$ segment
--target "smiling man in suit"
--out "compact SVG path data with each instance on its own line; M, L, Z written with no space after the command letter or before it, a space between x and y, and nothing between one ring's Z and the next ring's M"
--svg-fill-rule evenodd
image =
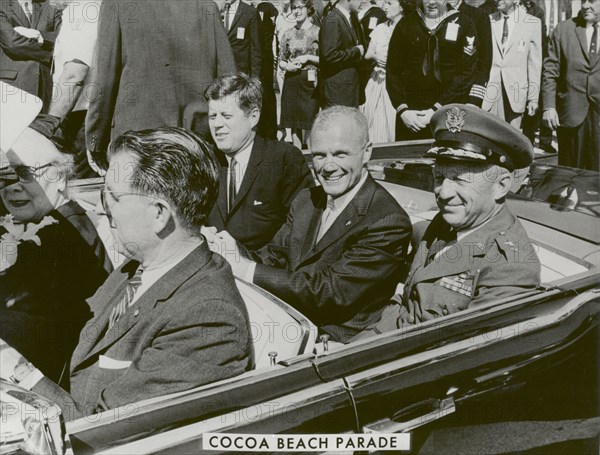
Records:
M217 155L221 165L221 174L218 200L208 219L207 226L212 226L218 230L226 229L234 238L250 249L257 249L269 242L285 221L293 198L302 189L313 186L314 182L309 168L300 150L288 143L263 138L255 134L260 115L262 99L262 87L258 79L249 77L241 72L219 78L205 92L209 107L209 127L218 150Z
M52 80L50 71L54 45L61 23L61 13L47 2L43 0L0 0L0 80L39 97L44 103L46 109L52 94Z
M223 259L210 251L200 231L217 195L218 166L208 146L196 136L180 128L164 127L159 129L125 133L113 142L109 151L110 166L102 193L102 202L117 240L130 260L113 272L88 303L94 315L82 331L70 365L70 386L65 390L45 377L29 363L20 358L16 365L11 365L7 351L2 351L2 374L12 367L11 379L20 385L50 399L60 406L67 420L104 411L144 399L185 390L242 373L253 367L253 353L247 310L235 284L231 269Z
M562 165L598 171L600 166L600 0L584 0L579 16L560 23L555 29L550 41L548 58L544 61L544 77L542 89L544 110L543 119L547 126L557 131L559 149L558 162Z
M538 101L541 82L542 54L542 32L541 21L537 18L528 14L524 8L519 6L517 0L498 0L498 11L490 16L492 32L493 52L492 66L482 109L489 112L505 120L519 130L523 116L526 111L529 117L535 115L538 108Z
M229 260L236 275L254 283L279 297L300 311L318 325L321 332L329 334L334 341L349 342L366 327L379 319L383 308L393 293L401 275L412 231L412 227L408 216L389 193L371 178L365 166L370 157L371 151L366 118L355 108L334 106L319 113L312 128L311 140L314 168L321 186L301 191L293 202L288 219L270 243L260 250L249 252L239 248L232 237L223 231L208 240Z
M358 107L364 97L360 92L359 73L365 51L364 33L357 15L361 0L338 0L327 15L322 20L319 38L320 71L321 83L320 103L323 108L335 105L341 105Z

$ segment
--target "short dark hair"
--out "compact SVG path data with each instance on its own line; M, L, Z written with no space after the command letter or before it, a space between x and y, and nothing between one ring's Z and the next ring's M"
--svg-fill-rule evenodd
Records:
M131 177L130 186L134 191L166 199L173 207L182 226L194 234L199 234L199 230L204 224L217 198L218 192L219 167L211 147L203 140L193 133L178 127L161 127L161 128L138 131L128 131L117 138L110 144L108 157L121 153L132 153L136 159Z
M248 115L255 107L260 113L262 105L263 91L262 85L259 79L255 77L251 77L242 72L238 72L222 76L217 79L205 90L204 94L206 101L218 100L230 95L235 95L239 107Z
M308 17L311 17L315 12L315 8L313 4L312 0L291 0L290 3L290 7L292 7L294 3L299 3L307 7L307 13Z

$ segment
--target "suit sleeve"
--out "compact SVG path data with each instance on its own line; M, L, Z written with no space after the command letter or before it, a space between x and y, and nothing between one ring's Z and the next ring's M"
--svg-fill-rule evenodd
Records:
M120 3L107 1L101 3L98 28L99 44L97 50L96 63L92 69L90 85L96 88L95 95L90 101L86 118L86 146L102 163L110 140L110 135L119 84L121 73L121 33L119 19L119 7Z
M321 64L332 65L342 68L351 67L361 60L360 50L355 46L348 48L343 48L342 41L342 34L341 25L336 15L329 15L325 17L321 31L322 36L320 38L321 54L324 60Z
M52 26L50 30L39 30L44 40L44 44L45 46L53 48L60 29L62 24L62 12L57 9L53 7L48 6L51 10L53 14Z
M543 65L542 96L544 110L552 108L556 108L556 99L558 78L560 77L561 57L560 32L560 27L557 27L554 32L549 42L548 51L548 55L544 61Z
M442 95L436 104L444 105L452 103L459 103L464 102L464 99L468 97L473 83L477 68L478 60L478 54L480 45L476 29L473 21L469 20L465 25L465 30L462 36L461 47L457 49L459 53L457 56L458 62L456 74L446 90ZM470 54L465 49L470 46L466 37L474 37L474 52Z
M485 96L485 90L489 77L492 64L493 53L492 44L492 39L491 24L488 16L482 13L476 23L477 32L479 43L477 50L477 68L475 73L474 82L470 94L470 102L480 107Z
M33 391L53 401L60 406L66 419L70 420L101 412L141 400L189 389L218 380L241 374L247 369L250 359L246 344L242 341L248 338L247 323L239 309L222 300L214 299L199 302L191 286L187 298L191 301L196 301L196 305L188 305L170 318L158 336L126 370L123 374L99 392L96 402L85 405L76 401L74 397L46 378L44 378L33 387ZM100 369L102 375L111 373Z
M539 98L539 94L541 87L542 63L542 35L540 22L531 25L531 27L535 29L531 39L528 57L528 66L527 71L528 89L527 102L538 102Z
M402 38L402 20L394 29L389 45L387 58L386 79L386 88L392 104L397 111L405 110L409 108L406 102L406 90L404 70L405 60L403 49L404 44Z
M285 163L284 174L281 180L282 184L281 191L281 198L282 204L288 213L295 196L303 189L311 187L315 185L314 179L301 151L294 147L285 154Z
M52 47L47 44L39 44L37 40L27 38L14 31L4 9L0 9L0 46L7 55L13 59L35 60L42 63L50 64L52 57Z
M257 10L252 7L252 17L250 22L251 44L250 42L251 50L250 48L251 56L251 76L256 77L260 77L262 65L262 43L261 34L259 28L259 16Z
M365 301L370 292L377 288L379 279L385 279L398 273L404 261L411 235L411 226L407 217L398 213L388 213L372 222L356 235L352 245L345 251L338 260L312 272L300 269L294 272L264 264L257 264L254 277L254 283L290 303L317 324L333 322L332 318L339 318L340 314L348 314L356 311L356 306Z

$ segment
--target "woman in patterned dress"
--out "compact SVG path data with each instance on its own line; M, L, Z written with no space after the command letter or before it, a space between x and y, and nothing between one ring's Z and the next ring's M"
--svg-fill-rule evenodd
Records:
M316 88L317 65L319 64L318 49L318 42L319 28L308 18L315 12L310 0L293 0L291 4L296 20L296 27L287 30L284 34L281 42L279 64L281 69L285 71L281 107L281 126L292 130L293 143L298 146L305 146L302 131L305 133L304 138L308 136L312 122L318 111L318 102Z
M368 120L370 140L374 143L391 142L395 140L395 134L396 112L392 105L386 89L386 69L388 46L394 28L402 16L402 6L400 0L384 0L383 9L386 14L387 21L377 26L371 34L371 41L364 58L374 60L377 64L365 89L365 104L361 106L361 110Z

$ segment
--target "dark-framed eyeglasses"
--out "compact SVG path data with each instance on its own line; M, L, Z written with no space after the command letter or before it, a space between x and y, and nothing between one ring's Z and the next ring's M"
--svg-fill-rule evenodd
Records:
M291 9L293 11L305 9L308 7L305 5L294 5L296 6L292 6Z
M39 175L39 171L54 165L54 163L49 163L35 167L31 166L21 165L11 166L0 168L0 189L2 189L18 182L25 183L30 183L36 180Z

